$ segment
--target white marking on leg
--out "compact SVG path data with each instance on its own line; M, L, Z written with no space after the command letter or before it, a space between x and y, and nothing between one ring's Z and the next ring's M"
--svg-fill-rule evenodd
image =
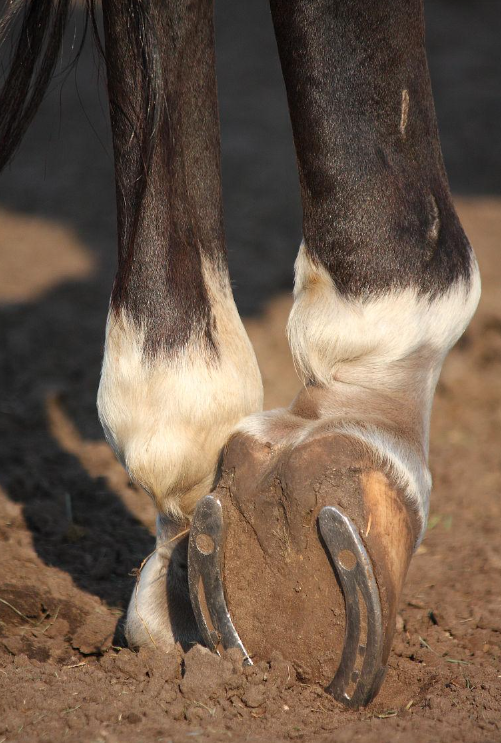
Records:
M240 421L235 430L237 432L249 435L264 445L269 444L274 447L282 448L299 445L318 424L316 420L308 421L295 415L285 408L280 408L248 416Z
M98 396L98 411L107 439L133 480L142 486L154 499L160 512L179 516L191 513L197 500L211 490L220 451L239 419L262 408L262 383L254 353L235 306L227 278L218 275L210 266L204 266L204 275L215 323L214 335L219 351L219 359L211 358L201 337L195 334L187 346L171 356L162 351L152 360L143 355L145 334L123 310L117 315L111 310L108 319L104 359Z
M144 560L140 568L136 583L130 600L126 618L125 631L127 641L130 647L140 647L152 645L167 652L175 643L170 621L167 588L167 574L170 560L180 529L180 523L166 518L157 517L157 542L155 550Z
M385 295L366 299L347 299L340 294L328 272L308 255L303 244L300 249L296 265L295 302L288 322L288 331L291 350L304 382L326 390L316 410L320 422L303 421L303 429L298 423L296 438L300 442L303 430L309 437L319 435L326 429L353 436L364 442L383 466L387 466L404 489L424 528L428 512L431 478L427 467L429 423L434 392L444 358L466 328L477 306L480 294L480 279L477 265L473 256L470 282L456 282L446 293L433 297L419 295L415 289L392 290ZM240 426L258 434L258 424L252 418ZM260 433L261 439L270 428L271 417Z
M480 279L476 263L472 257L472 274L470 283L456 283L444 294L433 298L419 295L415 289L393 290L383 296L366 299L347 299L340 294L326 269L313 261L302 244L295 266L295 300L288 323L288 333L291 350L303 380L311 380L327 386L334 380L369 386L390 391L400 386L407 373L405 361L424 347L432 348L436 355L436 365L440 366L447 352L463 333L477 306L480 294ZM435 372L430 371L428 376L434 378Z

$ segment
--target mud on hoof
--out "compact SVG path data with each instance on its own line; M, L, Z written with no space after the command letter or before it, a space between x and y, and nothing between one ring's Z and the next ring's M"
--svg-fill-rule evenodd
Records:
M293 661L298 676L308 682L321 684L339 701L352 708L368 704L377 693L382 682L394 632L397 604L420 526L397 486L376 468L359 442L341 434L329 434L290 448L259 444L249 436L239 434L230 441L224 458L223 473L217 490L199 503L192 524L189 553L190 589L194 610L206 644L213 649L239 647L244 659L267 660L275 650Z

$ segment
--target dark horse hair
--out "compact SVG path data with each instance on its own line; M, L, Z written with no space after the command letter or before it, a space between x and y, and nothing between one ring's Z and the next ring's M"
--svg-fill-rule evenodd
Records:
M15 154L46 93L60 56L65 29L71 13L72 0L4 0L0 5L0 45L4 44L8 36L13 36L12 50L3 79L0 94L0 171L4 168ZM135 178L134 211L137 220L143 198L163 100L162 77L150 0L110 0L110 6L120 2L120 10L128 17L126 43L131 56L130 62L138 72L141 82L139 100L122 112L131 125L140 150L139 171ZM96 6L99 0L85 0L85 21L81 43L77 49L72 65L77 62L90 24L100 54L105 60L105 50L100 37ZM127 237L129 244L134 240L136 225L132 224ZM108 69L108 86L112 82L116 90L122 84L119 79L110 81L109 75L114 73Z

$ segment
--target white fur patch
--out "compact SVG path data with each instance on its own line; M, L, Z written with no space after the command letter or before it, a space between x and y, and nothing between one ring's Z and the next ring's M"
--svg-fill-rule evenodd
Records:
M447 353L464 331L474 313L480 297L480 279L476 262L472 259L472 284L456 284L446 293L432 300L419 296L415 289L395 290L374 299L346 299L339 293L325 268L313 262L302 244L295 266L295 300L288 324L288 333L291 350L301 376L327 386L333 379L390 390L401 383L399 370L406 371L402 363L414 353L427 346L435 349L439 367Z
M285 408L278 408L249 416L238 423L235 430L240 433L247 434L263 444L270 444L275 447L283 447L298 446L314 429L318 424L318 420L306 420L295 415Z
M241 418L262 408L262 383L254 352L237 312L227 279L205 267L204 276L216 325L216 341L219 351L219 359L209 358L202 339L195 334L187 347L170 356L161 351L152 361L143 355L145 333L123 311L117 314L110 310L107 325L105 351L98 397L99 416L108 440L133 480L142 486L154 499L160 511L178 516L190 514L199 498L211 491L220 452L231 432Z
M263 443L269 442L279 446L297 446L306 440L330 433L346 434L363 442L373 454L376 464L391 471L399 486L403 488L422 525L421 539L428 515L431 478L427 465L429 424L433 396L444 357L466 328L477 306L480 294L480 280L477 264L472 256L472 282L453 285L448 292L433 299L419 296L415 289L393 290L386 295L367 300L347 299L340 295L327 271L311 259L302 244L296 263L295 300L288 324L290 346L299 373L305 383L310 382L324 389L317 406L317 419L306 419L284 410L251 416L239 424L239 430L253 436Z

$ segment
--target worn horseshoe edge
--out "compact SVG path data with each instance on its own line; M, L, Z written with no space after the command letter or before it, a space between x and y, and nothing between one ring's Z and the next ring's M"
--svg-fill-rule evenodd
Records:
M190 598L199 630L207 647L217 653L220 645L223 649L237 648L241 651L244 664L252 665L252 662L233 624L226 604L221 573L221 552L223 547L224 531L222 508L220 501L212 495L207 495L198 502L190 529L188 556L188 579ZM210 619L214 630L209 628L202 606L201 586Z
M382 663L384 640L381 606L379 592L370 559L354 524L344 513L332 506L326 506L320 512L318 519L320 532L334 564L344 596L346 617L344 646L339 667L332 681L326 689L336 700L351 708L356 708L368 705L375 697L380 689L386 674L386 669ZM366 638L364 644L360 642L361 624L360 597L365 604L366 624ZM345 555L348 551L355 560L354 565L348 565ZM363 657L360 670L356 670L357 661ZM355 684L352 692L348 695L348 690L351 684Z
M382 665L382 658L384 637L379 593L371 562L355 526L349 518L335 507L327 506L320 511L318 519L320 533L332 559L344 595L346 616L346 630L341 662L333 679L326 689L337 701L350 708L365 706L377 695L387 671ZM239 648L244 664L253 664L232 622L225 600L221 569L221 552L223 547L224 529L221 501L212 495L207 495L197 503L190 531L188 557L188 577L190 597L199 630L207 647L217 653L220 646L224 649ZM361 644L360 596L366 607L366 644ZM354 566L347 566L343 555L347 550L355 560ZM207 620L202 603L201 587L206 601ZM358 658L363 658L360 671L356 670ZM349 685L354 685L352 692L348 693ZM209 628L208 618L214 629Z

